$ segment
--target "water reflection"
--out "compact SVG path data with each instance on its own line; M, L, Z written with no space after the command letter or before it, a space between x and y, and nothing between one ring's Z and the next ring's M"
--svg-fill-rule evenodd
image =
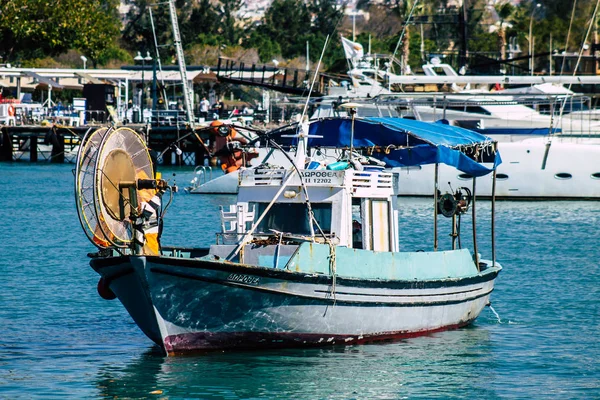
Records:
M489 330L484 326L473 326L468 328L387 344L307 349L295 349L253 352L214 353L198 356L165 358L155 351L145 352L130 364L123 367L112 365L100 369L96 386L102 396L115 398L149 396L153 392L169 398L357 398L452 397L469 395L486 398L497 397L489 383L494 379L492 366L494 359Z

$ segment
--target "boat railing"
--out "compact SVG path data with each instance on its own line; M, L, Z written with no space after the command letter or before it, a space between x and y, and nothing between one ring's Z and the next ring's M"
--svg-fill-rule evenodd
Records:
M223 243L227 242L229 244L239 242L239 236L245 234L251 226L254 221L256 215L254 206L251 207L246 203L231 204L227 210L222 206L220 206L221 234L221 239Z
M194 177L190 182L190 186L185 189L189 191L196 189L200 186L211 180L212 180L212 168L207 166L197 166L194 170Z
M370 196L378 196L376 195L388 196L390 192L394 190L394 173L390 173L377 171L352 171L351 178L350 176L352 191L357 197Z
M339 239L335 233L328 233L321 235L312 237L309 235L302 235L290 233L273 233L257 232L253 234L253 240L248 242L248 244L261 244L259 245L275 244L279 243L280 239L289 242L313 242L321 244L327 243L329 241L333 244L339 244ZM230 245L239 242L245 235L245 233L227 232L218 232L216 235L216 245Z
M277 186L281 185L287 171L284 169L247 169L240 172L240 186Z

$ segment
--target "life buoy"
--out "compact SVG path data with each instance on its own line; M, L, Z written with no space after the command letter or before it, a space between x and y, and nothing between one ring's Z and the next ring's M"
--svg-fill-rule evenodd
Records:
M15 115L15 109L13 105L12 104L8 106L8 114L10 117L14 117Z

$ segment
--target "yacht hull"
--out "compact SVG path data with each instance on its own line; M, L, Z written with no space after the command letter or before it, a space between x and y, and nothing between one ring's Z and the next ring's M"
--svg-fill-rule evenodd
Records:
M548 200L563 199L600 199L600 147L596 144L566 143L556 138L548 149L545 139L533 139L513 143L499 143L499 149L502 153L503 163L497 168L496 197L500 199L544 199ZM420 167L400 168L394 170L398 173L398 194L402 196L431 196L431 183L434 179L434 166L428 165ZM448 166L440 165L439 170L440 189L444 192L461 186L472 187L472 177ZM477 179L476 191L477 197L490 197L492 193L492 174Z

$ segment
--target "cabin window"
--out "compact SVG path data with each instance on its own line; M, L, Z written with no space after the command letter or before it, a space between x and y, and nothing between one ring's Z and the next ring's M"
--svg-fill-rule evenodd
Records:
M353 248L380 251L390 251L391 247L390 226L391 228L390 215L390 205L387 200L377 199L353 198L352 207L352 240Z
M257 233L272 233L271 229L281 232L305 235L310 235L310 228L307 208L304 203L278 203L273 205L256 229ZM329 234L331 231L332 203L310 203L316 220L324 233ZM256 220L261 216L269 204L267 203L258 203L256 206ZM313 224L313 230L318 234L318 228Z
M371 202L371 213L372 249L375 251L390 251L390 234L389 230L390 224L388 202L385 200L377 200L373 199Z
M469 174L463 173L458 175L458 179L463 180L470 180L474 177L473 176Z
M596 172L598 173L592 173L591 176L592 179L600 179L600 172Z
M501 173L497 173L496 178L498 180L506 180L508 179L508 175L506 174Z
M356 249L363 249L363 222L362 224L363 218L361 210L361 202L360 198L353 198L352 201L352 247Z

